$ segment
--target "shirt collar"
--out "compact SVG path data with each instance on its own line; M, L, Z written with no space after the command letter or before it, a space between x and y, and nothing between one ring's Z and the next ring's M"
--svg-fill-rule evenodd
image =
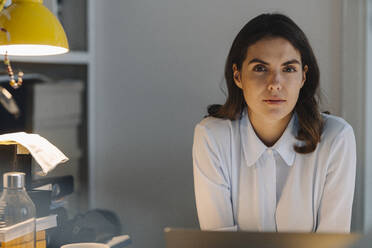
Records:
M249 167L256 163L256 162L268 148L257 136L252 126L250 121L246 110L245 110L240 121L240 128L242 140L242 146L245 159L246 163ZM278 152L288 166L292 166L293 165L296 153L293 147L297 141L295 137L297 130L297 115L293 114L291 119L284 132L278 141L274 145L271 149Z

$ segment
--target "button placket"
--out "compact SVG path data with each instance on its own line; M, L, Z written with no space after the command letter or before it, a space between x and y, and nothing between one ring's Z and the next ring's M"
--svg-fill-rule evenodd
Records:
M274 155L272 149L268 149L267 151L265 165L265 178L266 176L265 184L265 188L266 202L265 207L267 215L265 219L266 230L275 231L276 231L276 216L275 218L276 210L276 171L275 160Z

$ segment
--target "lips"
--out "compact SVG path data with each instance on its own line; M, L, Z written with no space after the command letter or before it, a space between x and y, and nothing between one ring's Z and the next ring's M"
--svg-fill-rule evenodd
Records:
M286 102L286 100L280 99L267 99L263 100L265 103L270 104L280 104Z

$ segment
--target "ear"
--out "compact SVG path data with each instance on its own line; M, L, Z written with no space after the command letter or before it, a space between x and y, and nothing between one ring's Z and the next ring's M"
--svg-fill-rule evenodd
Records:
M233 70L233 77L234 81L238 88L239 87L241 89L243 88L242 85L240 73L238 69L237 68L236 64L233 64L232 68Z
M303 73L302 77L301 88L302 88L306 80L306 74L308 71L308 67L306 64L303 69Z

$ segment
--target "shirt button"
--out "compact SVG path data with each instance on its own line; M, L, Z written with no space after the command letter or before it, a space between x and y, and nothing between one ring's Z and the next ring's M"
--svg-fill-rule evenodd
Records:
M273 153L272 149L268 149L268 154L270 155L274 154Z

